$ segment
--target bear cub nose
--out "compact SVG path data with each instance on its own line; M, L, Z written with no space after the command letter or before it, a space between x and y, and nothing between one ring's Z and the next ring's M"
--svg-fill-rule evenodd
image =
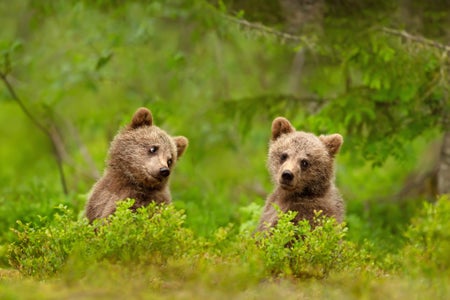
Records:
M166 167L162 167L164 168L160 168L159 172L161 176L166 177L168 177L170 174L170 169Z
M287 170L283 171L283 172L281 176L284 181L292 181L294 177L293 173L291 172L292 171Z

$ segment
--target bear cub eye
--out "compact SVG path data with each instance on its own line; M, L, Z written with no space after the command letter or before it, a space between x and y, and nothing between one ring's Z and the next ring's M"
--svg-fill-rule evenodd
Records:
M172 159L168 159L167 162L168 167L170 167L171 166L173 162Z
M149 153L156 153L158 149L158 147L156 146L152 146L151 148L150 146Z
M302 169L304 170L308 168L309 167L309 163L306 159L302 159L300 163Z
M280 162L282 163L286 161L288 157L288 154L286 153L282 153L280 156Z

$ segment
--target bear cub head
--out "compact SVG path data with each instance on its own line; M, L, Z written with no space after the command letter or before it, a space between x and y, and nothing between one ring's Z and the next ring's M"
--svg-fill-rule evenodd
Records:
M151 112L146 108L139 108L132 117L132 121L115 137L111 144L109 155L108 166L113 169L118 171L130 181L134 184L147 188L156 189L160 189L165 186L174 167L178 159L182 156L188 145L188 138L181 136L171 137L164 131L153 124L153 118Z
M338 152L343 142L342 136L338 134L322 135L318 137L313 134L296 130L286 118L278 117L272 122L272 134L269 149L268 167L274 184L279 188L285 191L294 193L305 198L316 197L324 195L331 185L334 178L334 172L333 168L334 158Z

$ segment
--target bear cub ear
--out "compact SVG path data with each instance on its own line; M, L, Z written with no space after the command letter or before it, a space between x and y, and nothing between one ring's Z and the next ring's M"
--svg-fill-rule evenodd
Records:
M144 126L152 126L153 120L151 112L148 108L140 107L134 114L131 122L128 127L130 128L128 129L135 129Z
M277 117L272 123L272 141L274 141L278 139L281 135L293 132L295 132L295 129L287 119L283 117Z
M343 142L343 137L339 134L333 134L329 135L323 135L319 136L319 139L323 142L327 149L331 157L333 157L338 153Z
M182 155L185 151L188 146L188 140L186 137L182 136L176 136L178 137L174 137L173 139L176 145L177 149L177 158L181 157Z

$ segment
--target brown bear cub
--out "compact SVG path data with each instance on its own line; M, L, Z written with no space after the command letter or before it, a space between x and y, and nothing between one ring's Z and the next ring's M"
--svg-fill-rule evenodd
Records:
M343 143L342 135L335 134L317 137L313 134L295 130L288 120L282 117L277 117L272 124L272 135L269 148L268 167L273 181L276 186L275 190L267 199L257 231L264 231L276 225L278 220L277 211L274 206L279 207L282 212L293 211L297 212L294 222L306 219L314 227L313 220L315 215L314 211L321 211L324 216L333 217L339 222L343 222L344 214L344 204L338 190L334 184L334 158Z
M187 148L188 144L188 139L182 136L174 137L169 136L166 132L153 125L152 113L146 108L139 108L134 114L131 122L115 136L110 146L107 164L104 174L92 188L86 207L85 213L90 222L96 219L104 218L115 212L117 201L129 198L135 199L133 210L153 202L171 204L171 197L168 184L169 176L177 161Z

